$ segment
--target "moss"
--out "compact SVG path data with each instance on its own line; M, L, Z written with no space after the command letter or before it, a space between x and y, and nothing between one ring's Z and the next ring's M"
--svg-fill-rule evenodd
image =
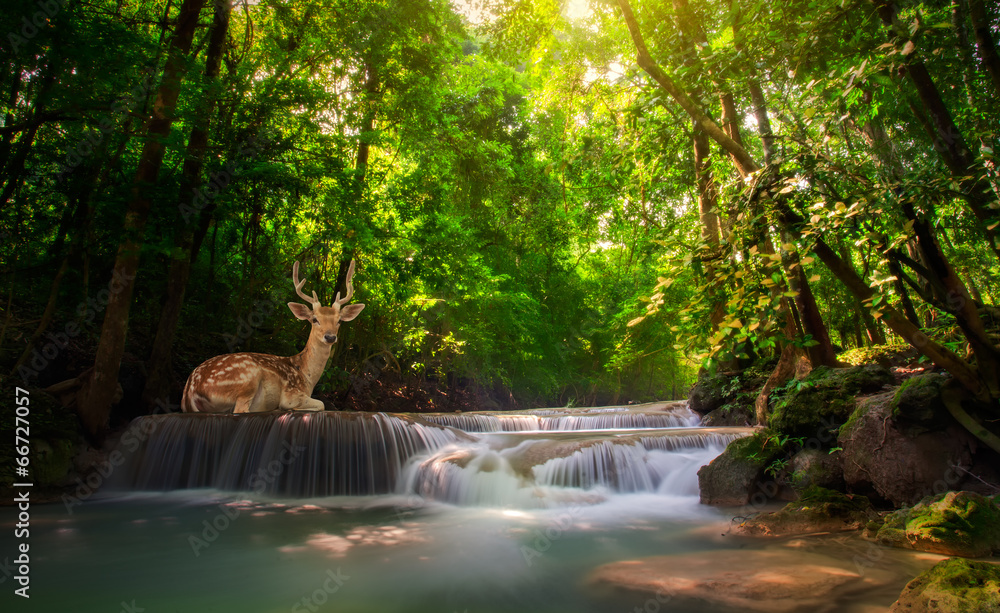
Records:
M976 493L964 492L949 492L923 500L911 510L906 523L907 538L914 547L922 550L973 557L988 555L994 550L1000 550L1000 508L990 500Z
M729 444L725 452L734 459L759 464L763 467L769 464L783 451L774 433L763 429L750 436L737 439Z
M947 611L951 613L984 613L1000 611L1000 566L984 562L971 561L960 558L952 558L940 562L907 584L896 603L890 608L890 613L906 611L912 612L927 611Z
M32 447L31 466L31 472L34 482L41 485L61 485L72 468L72 460L78 443L75 439L53 438L36 440Z
M941 397L943 387L948 380L945 376L935 373L930 373L908 379L900 386L892 400L891 410L893 419L912 430L914 428L924 431L940 429L948 423L946 410Z
M857 406L854 396L879 391L882 387L893 382L892 374L881 366L871 364L849 368L836 368L818 367L812 371L808 377L783 396L774 409L770 422L772 428L793 436L813 437L818 436L849 421Z
M989 555L993 550L1000 550L1000 508L990 499L972 492L956 492L952 491L926 498L912 508L899 510L887 516L876 538L884 544L949 555L959 555L967 557L980 557Z
M788 504L781 510L773 513L761 513L740 525L740 532L749 535L779 536L817 532L831 532L861 529L875 516L867 497L859 496L851 497L836 491L816 486L810 486L804 490L798 500Z
M852 349L841 353L837 356L840 361L855 366L872 363L897 364L910 363L918 358L919 354L913 347L907 344L888 344Z

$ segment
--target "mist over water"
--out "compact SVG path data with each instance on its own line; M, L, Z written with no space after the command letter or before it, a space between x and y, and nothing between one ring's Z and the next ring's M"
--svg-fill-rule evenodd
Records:
M68 512L62 505L38 506L32 519L33 599L47 610L120 611L124 602L150 611L208 611L549 612L630 611L650 598L639 594L598 595L586 579L601 564L645 557L728 550L736 537L723 537L730 515L698 503L697 470L749 429L692 427L693 417L683 404L660 407L537 411L517 416L485 414L439 416L329 413L227 416L177 415L142 417L151 433L112 477L113 486ZM706 604L688 603L672 611L721 611ZM737 551L765 546L742 541Z

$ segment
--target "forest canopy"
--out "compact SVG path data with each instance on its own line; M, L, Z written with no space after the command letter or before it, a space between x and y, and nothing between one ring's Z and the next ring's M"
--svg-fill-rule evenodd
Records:
M5 376L21 385L44 386L77 376L76 408L91 432L100 432L123 394L132 414L175 405L190 369L211 356L238 350L290 355L302 349L308 325L288 313L294 261L326 305L344 288L347 266L356 261L355 299L368 307L345 327L317 391L337 407L385 410L392 396L424 399L423 409L596 404L684 397L698 372L758 365L771 375L757 403L759 422L767 421L767 393L788 380L800 358L815 366L838 366L845 350L906 343L954 380L953 414L988 445L999 445L1000 353L997 128L1000 124L1000 15L984 0L921 2L874 0L488 0L159 1L41 0L0 14L3 71L0 75L0 234L4 287L0 359Z

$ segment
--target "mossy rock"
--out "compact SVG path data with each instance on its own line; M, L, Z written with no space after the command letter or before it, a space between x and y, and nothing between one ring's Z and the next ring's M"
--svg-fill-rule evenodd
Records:
M784 395L777 404L770 419L770 426L774 429L792 436L811 437L821 436L847 422L856 408L855 396L873 393L894 382L892 375L885 367L874 364L848 368L817 367L792 391Z
M740 524L736 531L741 534L752 536L787 536L823 532L835 532L859 530L876 516L868 499L863 496L848 496L840 492L816 486L811 486L803 491L799 499L786 505L782 510L770 513L761 513Z
M34 441L32 445L32 453L30 457L30 469L34 484L49 485L55 486L62 485L73 466L73 459L79 441L75 439L59 438L47 438Z
M735 375L730 374L701 372L696 383L689 392L688 399L691 410L701 414L706 414L723 406L734 393L730 388Z
M794 455L789 464L790 474L787 481L796 491L802 491L811 486L816 486L836 490L843 490L845 486L840 452L831 453L825 450L811 449L802 449Z
M988 556L994 551L1000 551L1000 507L990 499L973 492L961 491L953 491L926 498L910 509L902 509L887 516L875 537L883 544L929 552L975 558Z
M942 389L949 379L945 376L937 373L928 373L923 375L913 377L904 381L893 397L891 410L893 419L910 430L925 431L932 431L941 429L949 423L949 416L942 400Z
M707 465L702 467L698 472L699 485L702 504L734 506L747 504L757 497L762 497L764 503L774 495L772 488L763 486L770 481L766 479L765 470L783 452L772 433L761 431L751 436L738 439L730 443L724 452Z
M852 349L838 354L838 359L842 362L856 366L865 364L876 363L887 366L908 364L917 360L921 354L909 344L901 343L895 344L879 345Z
M898 599L890 608L889 613L1000 613L1000 565L957 558L951 558L940 562L908 583Z

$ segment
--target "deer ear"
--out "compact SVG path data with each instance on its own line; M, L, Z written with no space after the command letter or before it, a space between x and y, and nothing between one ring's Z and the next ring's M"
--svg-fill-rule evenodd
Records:
M289 301L288 306L297 319L309 321L313 318L312 310L308 307L300 303L290 302Z
M359 303L357 304L351 304L342 308L340 312L340 321L345 322L355 319L365 307L365 304Z

